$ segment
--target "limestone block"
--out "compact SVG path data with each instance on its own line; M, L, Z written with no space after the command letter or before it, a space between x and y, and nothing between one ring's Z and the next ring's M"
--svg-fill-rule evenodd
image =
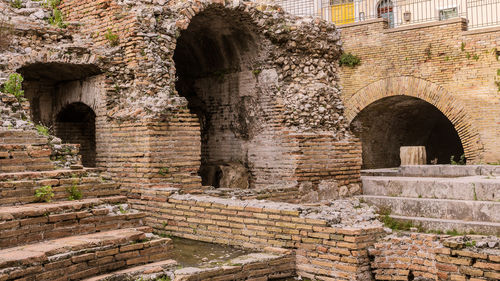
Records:
M400 149L401 166L410 165L425 165L426 163L426 151L425 146L401 146Z

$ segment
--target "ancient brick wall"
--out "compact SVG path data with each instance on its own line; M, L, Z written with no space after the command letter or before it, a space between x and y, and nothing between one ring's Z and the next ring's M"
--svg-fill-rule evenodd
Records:
M308 209L301 205L256 201L244 201L204 196L171 194L177 190L159 190L155 192L150 189L148 193L138 194L130 200L137 208L150 214L146 219L146 223L154 227L158 232L208 242L235 245L260 249L264 247L281 247L295 249L296 253L297 272L300 276L317 280L328 280L333 277L339 280L370 280L370 263L367 250L383 232L378 223L366 221L345 223L344 218L339 220L338 213L333 212L328 216L328 207L316 209ZM344 212L341 216L356 216L352 210Z
M62 51L49 44L44 47L57 55L40 52L28 54L10 64L8 71L19 71L28 77L27 92L33 104L34 114L38 120L50 123L59 110L68 103L81 102L92 108L96 115L96 165L107 169L130 190L144 184L151 187L180 187L198 190L201 186L199 170L204 161L224 160L243 162L250 175L250 187L268 188L280 185L288 190L287 198L296 200L311 190L319 194L318 189L330 189L324 195L340 194L349 195L359 192L359 188L349 186L359 182L359 147L348 131L346 123L342 119L343 111L335 65L340 49L339 36L332 25L322 22L297 21L274 7L261 12L250 4L235 5L214 3L209 1L197 3L186 2L152 5L137 3L132 5L118 1L63 1L60 7L69 26L65 32L72 35L67 37L59 30L61 38L66 44ZM219 129L215 130L212 139L222 141L205 142L203 120L193 109L188 98L176 87L176 66L173 57L180 36L187 31L193 18L206 20L221 14L229 14L244 27L259 44L255 49L241 38L222 42L228 47L241 44L242 49L236 52L227 51L221 62L237 54L241 60L231 69L206 69L202 77L210 80L208 85L200 78L193 84L208 91L203 102L210 105L205 110L215 113L226 112L212 119ZM246 141L246 132L240 132L238 125L248 126L254 138ZM222 104L209 104L215 99L210 95L225 93ZM39 82L47 82L47 93L43 95L36 89ZM306 190L301 196L291 194L302 184ZM59 79L50 79L49 72L60 72L63 76ZM249 50L255 54L255 61L241 55ZM215 83L219 72L226 76L223 83ZM309 141L314 133L322 136ZM205 16L195 17L206 10ZM56 96L46 98L56 91ZM329 157L317 157L320 153Z
M376 280L498 280L500 276L500 252L497 238L493 237L488 238L479 236L454 237L432 234L420 234L415 233L404 235L389 235L368 251L373 256L372 269Z
M343 98L346 104L346 115L349 120L353 120L359 112L372 103L386 97L398 95L417 97L435 106L451 121L458 133L467 158L473 162L497 161L500 157L500 153L497 141L500 136L499 120L500 112L500 95L496 83L499 79L497 71L500 66L498 48L500 33L499 28L481 29L466 31L465 19L456 19L398 28L387 29L387 23L381 19L341 26L342 40L345 51L361 57L361 64L353 68L343 65L341 73L341 83L343 87Z

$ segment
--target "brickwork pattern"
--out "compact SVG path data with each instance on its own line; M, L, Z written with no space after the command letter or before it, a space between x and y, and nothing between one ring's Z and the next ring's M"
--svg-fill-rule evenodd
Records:
M321 280L330 280L327 278L338 278L338 280L366 280L370 274L369 260L367 249L383 232L381 228L373 226L359 227L331 227L326 219L301 216L297 205L278 204L269 202L259 205L245 204L229 199L218 199L213 197L197 196L171 195L171 191L157 192L154 197L145 196L140 199L130 199L134 207L150 214L146 219L147 224L151 225L159 232L181 237L214 243L228 244L252 248L273 247L280 247L296 249L297 257L297 270L299 275L304 277Z
M466 156L474 162L486 161L497 161L500 157L500 152L496 143L500 135L498 123L500 114L500 96L495 83L498 79L496 71L500 66L497 49L500 32L497 28L465 32L466 24L462 18L401 28L387 29L387 23L381 19L360 23L344 25L341 30L344 50L361 57L361 64L355 68L341 67L341 81L348 119L352 120L361 110L371 103L383 97L398 95L407 95L420 98L436 106L453 124L458 132L465 150Z
M392 235L375 244L369 251L371 256L373 256L372 269L375 275L375 280L408 280L409 276L416 278L424 278L423 280L496 280L500 279L500 252L498 246L488 249L475 248L476 244L471 242L482 237L469 236L470 242L457 242L458 238L443 237L433 234L414 234L398 236Z

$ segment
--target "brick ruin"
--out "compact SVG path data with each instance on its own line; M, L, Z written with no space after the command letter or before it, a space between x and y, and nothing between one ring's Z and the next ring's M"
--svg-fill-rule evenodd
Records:
M37 1L23 0L20 8L14 8L6 1L0 1L0 29L9 31L0 44L0 84L4 84L11 72L23 75L24 99L0 92L0 280L142 280L255 280L278 280L296 276L316 280L493 280L499 279L500 251L497 237L473 236L477 247L469 241L438 234L389 234L377 218L376 210L354 196L361 194L361 142L350 132L351 108L344 106L338 61L342 48L339 30L332 24L315 19L295 17L285 13L278 7L239 2L209 1L179 1L67 0L57 5L68 27L60 28L48 24L47 19L55 14ZM170 255L173 243L169 236L243 247L258 252L211 268L180 268ZM48 190L52 195L49 201L39 192ZM49 127L51 135L44 133L39 124ZM432 110L422 105L424 112L431 114Z

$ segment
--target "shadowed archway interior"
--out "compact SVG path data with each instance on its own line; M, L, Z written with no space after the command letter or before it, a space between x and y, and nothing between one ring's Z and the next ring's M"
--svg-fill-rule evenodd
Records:
M54 126L55 135L61 139L65 143L80 144L80 153L82 157L82 164L87 167L96 167L96 135L95 120L96 116L93 110L88 106L82 103L78 102L76 103L72 103L64 107L57 115Z
M450 164L452 155L456 161L465 153L460 138L452 123L433 105L423 100L408 96L391 96L376 101L364 108L355 118L351 124L352 129L362 142L363 168L366 169L396 167L400 165L399 150L401 146L426 146L427 163Z
M251 82L254 78L251 72L253 61L259 51L258 36L253 29L252 19L244 12L227 9L221 6L214 5L193 17L187 29L181 32L173 57L175 62L178 80L176 84L176 88L179 94L187 99L190 111L198 116L201 127L201 166L199 171L203 185L220 186L221 166L232 166L243 177L239 187L246 188L250 183L250 165L248 158L247 144L255 134L257 123L252 115L247 111L256 109L257 99ZM248 95L244 91L253 93L253 97Z

